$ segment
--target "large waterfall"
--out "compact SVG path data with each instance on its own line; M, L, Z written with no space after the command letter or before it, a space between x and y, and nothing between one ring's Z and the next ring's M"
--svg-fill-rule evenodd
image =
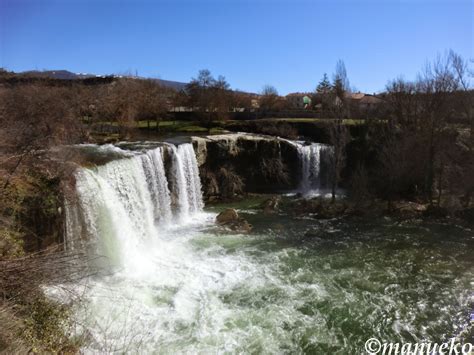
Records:
M161 231L174 222L185 223L197 213L202 211L203 203L198 168L192 144L181 144L177 148L173 145L160 147L110 162L92 169L82 168L76 174L76 186L77 198L75 202L68 201L66 205L66 243L70 248L87 239L96 248L97 253L105 256L114 264L125 265L130 258L130 254L137 250L137 245L157 237ZM174 181L168 182L163 161L165 152L171 155L172 169L170 176ZM172 206L172 196L176 196L176 207L174 212Z

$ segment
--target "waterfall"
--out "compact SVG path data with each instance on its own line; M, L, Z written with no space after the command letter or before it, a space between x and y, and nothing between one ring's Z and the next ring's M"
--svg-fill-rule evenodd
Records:
M318 143L313 143L309 145L305 145L297 142L296 148L297 147L301 172L301 178L299 186L299 190L302 194L307 195L315 191L318 192L322 187L322 162L331 151L330 147L326 145Z
M173 175L175 180L176 192L179 205L179 215L182 220L187 219L191 214L202 210L204 205L202 197L201 184L199 176L199 172L194 150L192 144L183 144L177 147L172 146L173 164Z
M125 266L130 259L140 259L137 248L141 244L155 240L159 236L161 227L166 228L176 217L180 222L184 218L188 219L203 209L203 204L198 166L192 144L183 144L177 147L161 147L141 153L137 153L128 158L118 159L92 169L82 168L75 173L77 200L65 202L66 214L66 248L73 248L80 244L82 240L87 239L98 254L106 256L110 263ZM172 158L172 178L177 180L169 184L165 173L164 156L165 150L170 151ZM171 194L175 192L178 197L177 212L172 211ZM175 186L179 191L170 191L169 186Z
M151 194L153 205L155 206L154 211L155 222L162 222L169 223L171 220L171 204L170 193L165 173L165 170L163 162L163 148L158 148L147 152L147 153L141 156L149 189Z

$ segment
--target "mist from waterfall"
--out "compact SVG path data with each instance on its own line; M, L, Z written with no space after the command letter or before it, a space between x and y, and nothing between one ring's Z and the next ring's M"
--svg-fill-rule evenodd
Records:
M104 165L92 169L82 168L75 174L77 199L75 203L66 201L66 244L70 249L86 240L92 245L98 255L104 255L112 265L127 266L130 261L139 256L138 248L157 238L163 230L174 225L188 223L197 213L202 212L203 202L198 168L192 144L182 144L178 146L163 146L125 158L114 160ZM169 184L164 165L164 156L167 152L171 155L172 171L171 178L177 180ZM172 207L172 195L177 195L176 212ZM178 191L170 190L174 186Z

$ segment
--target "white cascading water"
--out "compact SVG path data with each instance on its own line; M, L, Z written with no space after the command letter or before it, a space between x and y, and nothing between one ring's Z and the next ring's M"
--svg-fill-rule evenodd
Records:
M191 144L182 144L177 147L171 146L173 157L173 176L175 181L177 197L179 205L179 217L183 220L187 219L191 213L192 214L201 211L204 205L202 199L201 186L198 167L194 150Z
M154 212L155 222L170 223L172 215L171 210L171 202L170 193L163 163L163 148L158 148L153 150L152 150L141 156L145 173L154 208Z
M115 160L94 169L81 169L76 174L77 203L66 202L66 245L72 248L82 240L87 239L94 245L97 253L104 256L114 265L127 266L137 252L137 246L159 235L161 229L170 225L173 220L170 194L163 161L164 149L170 148L178 191L178 216L181 224L203 209L203 203L198 168L192 144L183 144L178 147L161 147L127 158Z
M115 156L124 157L93 169L80 169L76 174L76 198L66 201L66 243L68 248L78 247L87 239L93 256L105 255L105 263L99 263L98 273L70 285L53 285L46 290L50 296L71 304L74 320L73 335L82 343L81 354L233 354L328 353L358 353L367 336L388 337L395 339L438 339L446 335L445 324L453 324L462 309L467 309L470 299L469 283L473 277L468 266L463 277L447 283L439 281L439 272L446 276L446 266L452 258L451 270L458 276L460 262L467 266L468 254L446 258L439 268L430 261L422 266L423 278L405 266L407 257L417 261L419 254L393 248L393 244L384 242L382 231L371 227L371 238L337 221L334 225L280 215L259 217L267 220L263 233L251 236L220 232L214 225L215 214L202 212L202 200L198 170L192 145L184 144L177 147L165 146L142 153L123 153L113 146ZM300 149L302 188L318 188L322 165L331 153L331 146L293 144ZM332 233L343 238L314 238L317 247L297 246L294 236L307 235L308 229L322 235ZM427 260L441 259L448 248L443 244L427 250ZM361 265L360 259L369 239L373 262ZM398 277L408 284L410 293L418 295L407 301L407 289L399 286ZM425 322L437 308L445 310L431 323ZM437 292L427 292L419 287L420 280ZM385 279L379 270L387 268L391 271ZM360 330L361 323L368 330L354 334L350 329ZM165 175L165 163L172 163ZM332 226L348 229L344 231L335 230ZM350 243L354 233L355 247Z
M65 294L56 289L49 290L52 296L68 299L69 294L80 294L82 302L75 310L78 337L87 334L88 342L82 350L86 353L112 353L137 352L152 353L158 351L166 353L186 352L191 353L207 353L216 348L233 348L234 337L220 337L218 332L227 316L226 305L219 295L246 283L260 287L265 284L269 273L267 267L255 264L240 255L230 256L217 246L199 254L194 244L200 238L210 238L200 229L211 224L216 214L202 212L203 204L198 166L192 144L182 144L177 147L169 145L113 161L93 169L83 168L76 173L76 200L66 202L66 245L72 249L87 240L87 245L93 256L105 256L97 260L100 270L108 271L86 280L84 285L75 285ZM163 152L170 154L171 165L167 181L163 161ZM202 342L188 343L189 337L200 338ZM195 333L197 324L201 329ZM177 196L175 204L172 196Z
M309 145L299 143L296 145L298 152L301 171L301 178L299 187L299 191L304 195L308 195L317 192L321 189L321 163L322 153L331 150L329 146L319 143L313 143Z

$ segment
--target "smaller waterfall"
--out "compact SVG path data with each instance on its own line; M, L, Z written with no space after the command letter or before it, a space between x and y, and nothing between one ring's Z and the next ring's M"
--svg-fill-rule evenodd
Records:
M194 150L192 144L183 144L176 147L172 145L173 165L173 172L177 197L179 208L179 214L181 219L187 219L190 214L201 211L204 205L202 196L201 185L199 175L199 171Z
M331 147L318 143L313 143L309 145L305 145L298 143L297 148L300 162L301 178L299 186L299 190L302 194L307 195L315 191L317 192L321 189L323 184L322 177L322 164L324 160L327 160L328 154L331 154Z
M312 144L305 146L299 146L299 152L301 168L301 172L300 191L305 192L310 191L312 188L319 187L320 160L321 145L317 144Z

